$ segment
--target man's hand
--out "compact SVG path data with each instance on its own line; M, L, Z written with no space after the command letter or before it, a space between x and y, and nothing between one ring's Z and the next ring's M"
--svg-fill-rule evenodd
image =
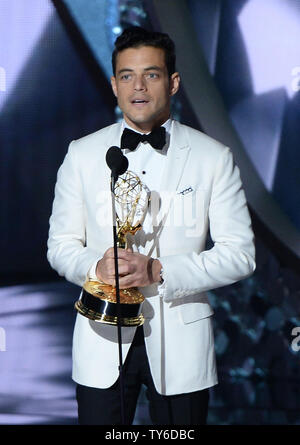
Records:
M153 259L139 253L133 252L129 249L124 249L118 248L119 285L121 289L132 287L144 287L160 281L160 272L162 267L160 261L156 259ZM114 248L109 248L105 253L102 259L98 261L96 272L98 278L105 283L115 286L115 276L114 253Z

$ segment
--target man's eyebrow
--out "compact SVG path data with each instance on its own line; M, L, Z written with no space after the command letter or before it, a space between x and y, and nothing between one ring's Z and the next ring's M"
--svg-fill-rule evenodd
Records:
M124 72L133 72L133 70L129 68L124 68L120 70L119 69L118 74L120 74Z
M144 71L155 70L159 71L163 71L164 70L160 67L155 65L153 66L151 66L144 69Z
M163 71L163 69L161 67L154 65L152 66L151 66L144 68L144 71L149 71L154 70L159 71ZM133 72L134 70L130 68L126 68L126 67L124 68L119 70L117 74L122 74L124 72Z

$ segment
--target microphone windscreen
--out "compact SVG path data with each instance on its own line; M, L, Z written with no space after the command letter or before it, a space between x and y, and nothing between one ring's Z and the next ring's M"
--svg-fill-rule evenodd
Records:
M123 155L123 160L122 165L121 165L119 170L118 175L121 175L127 171L129 163L127 157Z
M127 170L128 166L128 159L123 154L121 150L117 146L113 146L108 149L108 150L106 154L106 161L108 166L112 171L115 175L122 175Z

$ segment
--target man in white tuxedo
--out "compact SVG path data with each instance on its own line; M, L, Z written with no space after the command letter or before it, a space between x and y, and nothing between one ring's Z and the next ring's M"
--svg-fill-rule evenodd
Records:
M122 327L126 413L126 423L132 423L138 395L142 384L146 385L152 422L159 424L202 424L206 422L209 388L217 384L212 318L213 311L206 296L206 291L233 283L252 274L255 268L255 253L251 223L241 182L238 168L234 163L230 149L202 133L173 120L170 115L170 99L179 90L180 78L175 69L175 53L173 41L165 34L147 31L137 27L127 28L116 40L113 61L112 88L124 117L123 121L72 142L58 174L50 226L48 245L48 258L53 268L68 280L81 286L88 277L114 285L115 277L110 200L103 199L110 186L110 172L104 159L109 146L120 146L129 160L129 169L137 174L147 186L159 205L150 207L144 220L143 229L133 237L131 250L118 249L119 280L121 289L137 286L146 298L143 304L144 325L140 327ZM90 320L77 313L73 342L73 379L77 384L78 417L81 424L120 424L120 411L117 327ZM209 229L214 246L210 249L204 250ZM143 137L148 134L154 135L152 147L150 140Z

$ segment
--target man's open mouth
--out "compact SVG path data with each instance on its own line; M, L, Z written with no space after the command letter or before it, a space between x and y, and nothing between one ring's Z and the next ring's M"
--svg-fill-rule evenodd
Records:
M130 102L134 104L139 104L148 103L148 101L141 99L137 99Z

